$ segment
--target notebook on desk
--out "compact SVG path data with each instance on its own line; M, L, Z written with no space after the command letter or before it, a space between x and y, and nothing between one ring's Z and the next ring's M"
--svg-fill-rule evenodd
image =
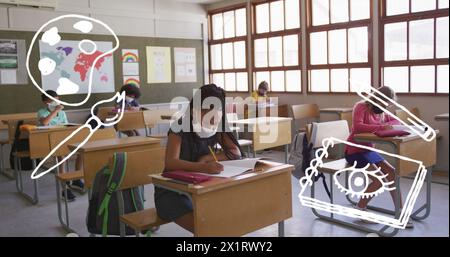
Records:
M257 162L264 158L245 158L247 159L235 160L224 161L218 162L223 165L224 169L221 173L217 174L208 174L209 176L220 177L227 177L227 178L236 176L241 174L247 171L255 169Z

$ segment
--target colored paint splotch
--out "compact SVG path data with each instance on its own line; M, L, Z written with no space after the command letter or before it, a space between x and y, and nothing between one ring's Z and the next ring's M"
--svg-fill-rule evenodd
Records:
M92 54L87 54L81 53L79 54L75 63L74 70L80 74L80 77L81 81L85 81L86 79L87 74L92 67L94 63L94 62L99 56L105 54L101 51L97 51ZM111 57L111 54L110 54L100 58L96 63L94 68L98 70L100 70L100 69L105 61L105 59Z

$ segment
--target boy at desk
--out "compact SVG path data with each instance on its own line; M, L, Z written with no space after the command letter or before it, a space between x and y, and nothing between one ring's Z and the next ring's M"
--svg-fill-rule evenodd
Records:
M141 95L140 89L137 87L131 84L126 84L120 89L120 93L125 92L125 110L128 111L137 111L141 110L140 104L139 103L137 99L139 99ZM138 136L141 134L136 130L131 130L129 131L123 131L121 132L125 134L129 137L134 136ZM122 104L122 102L118 103L117 108L119 109Z
M181 170L189 172L200 172L214 174L220 173L224 168L218 161L237 159L241 158L242 152L236 139L229 129L225 113L225 91L213 84L202 86L195 94L186 113L178 122L173 123L168 133L168 140L166 150L165 171L170 171ZM192 232L193 230L193 209L192 202L185 196L156 186L154 196L156 209L159 217L167 221L173 221L182 227ZM214 148L219 143L223 151L214 155L209 150ZM204 103L205 99L209 102L210 99L218 100L219 106L210 103L205 109Z
M41 96L42 101L45 105L45 107L39 109L37 113L38 121L40 126L56 126L65 124L69 123L66 114L63 110L64 106L60 105L43 93ZM84 183L80 180L75 180L71 182L73 183L67 182L67 184L70 188L74 188L80 190L84 190ZM67 189L67 199L69 202L74 201L76 197L70 189ZM46 93L52 97L59 100L59 96L55 91L51 90L47 90ZM76 170L81 169L81 158L77 157L76 164ZM64 172L63 166L60 166L60 173ZM66 198L65 194L63 189L62 193L62 197Z

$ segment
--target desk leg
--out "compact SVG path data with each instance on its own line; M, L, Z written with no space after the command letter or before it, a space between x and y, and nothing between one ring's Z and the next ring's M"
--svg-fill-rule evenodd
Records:
M411 214L411 218L415 220L422 220L428 217L430 213L431 209L431 195L432 171L432 167L430 167L428 171L427 169L426 180L426 187L427 185L426 192L426 201L424 205L423 205L415 211L415 212ZM420 213L424 210L425 208L425 213L421 216L417 215Z
M14 175L12 175L6 172L5 166L4 153L4 145L0 145L0 174L2 174L10 179L14 179Z
M288 150L289 146L290 145L285 145L285 163L288 164L288 154L289 148Z
M278 237L283 237L285 236L284 225L284 219L282 222L281 220L278 224Z
M34 195L35 196L31 196L24 192L23 187L22 173L21 166L20 158L16 157L15 156L16 166L15 172L16 174L16 187L18 192L29 201L34 205L38 203L39 202L38 189L38 184L37 179L33 179ZM36 167L36 161L34 158L32 161L32 169L33 171Z

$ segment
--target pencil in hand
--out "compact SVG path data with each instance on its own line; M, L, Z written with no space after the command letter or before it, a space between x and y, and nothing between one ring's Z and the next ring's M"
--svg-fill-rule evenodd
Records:
M216 162L218 162L218 160L214 152L210 146L208 146L209 149L211 154Z

